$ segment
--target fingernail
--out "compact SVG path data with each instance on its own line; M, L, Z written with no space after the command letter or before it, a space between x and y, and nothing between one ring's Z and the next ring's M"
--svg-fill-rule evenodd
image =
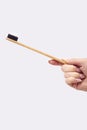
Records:
M82 82L82 80L80 79L76 79L76 82Z
M86 77L82 74L80 74L80 77L83 79Z
M81 72L82 71L78 68L77 67L77 72Z

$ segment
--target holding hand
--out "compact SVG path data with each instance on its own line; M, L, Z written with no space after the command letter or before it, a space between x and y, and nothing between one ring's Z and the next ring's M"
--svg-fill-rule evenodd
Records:
M87 58L83 58L85 59L71 59L67 60L67 64L62 65L56 61L54 60L50 60L49 63L53 65L60 65L63 72L64 72L65 82L70 86L79 90L87 91Z

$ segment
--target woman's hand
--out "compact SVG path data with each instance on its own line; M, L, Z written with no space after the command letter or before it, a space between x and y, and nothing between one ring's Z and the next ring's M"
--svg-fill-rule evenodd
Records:
M60 65L63 72L64 72L65 82L70 86L79 90L87 91L87 58L82 59L84 58L79 59L81 58L77 59L72 59L66 60L67 62L67 64L62 65L56 61L54 60L50 60L49 63L53 65Z

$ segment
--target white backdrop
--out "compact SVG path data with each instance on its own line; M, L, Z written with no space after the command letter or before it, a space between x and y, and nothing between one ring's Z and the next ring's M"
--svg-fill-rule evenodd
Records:
M40 55L16 45L9 42L5 39L8 33L18 36L20 41L28 45L36 48L51 54L60 58L87 57L87 46L86 48L87 40L87 0L1 0L0 3L0 130L62 130L87 130L87 92L77 91L69 87L65 83L63 73L61 72L60 67L55 67L48 64L49 58Z

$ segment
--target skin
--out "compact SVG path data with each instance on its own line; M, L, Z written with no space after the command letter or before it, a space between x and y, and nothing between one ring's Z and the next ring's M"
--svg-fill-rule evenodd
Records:
M78 90L87 91L87 58L76 58L74 59L70 59L66 60L67 62L67 64L62 65L58 62L54 60L50 60L49 63L56 66L61 66L61 70L64 72L65 82L70 86Z

